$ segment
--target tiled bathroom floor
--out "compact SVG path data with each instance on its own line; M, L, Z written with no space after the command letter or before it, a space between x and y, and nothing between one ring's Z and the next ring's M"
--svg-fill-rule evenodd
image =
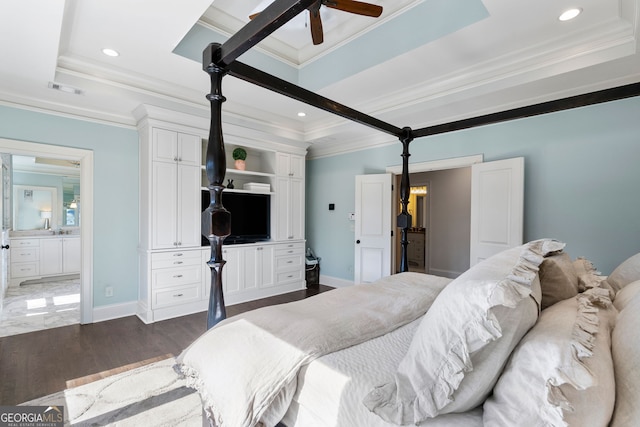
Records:
M80 279L71 278L67 280L46 282L19 286L11 286L7 289L0 318L0 337L24 333L73 324L80 323Z

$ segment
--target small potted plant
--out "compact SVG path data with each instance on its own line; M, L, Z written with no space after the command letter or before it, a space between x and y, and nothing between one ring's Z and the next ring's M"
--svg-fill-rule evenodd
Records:
M235 168L239 170L245 170L246 164L245 166L245 162L247 155L247 153L245 149L241 147L238 147L233 150L232 155L232 156L235 161Z

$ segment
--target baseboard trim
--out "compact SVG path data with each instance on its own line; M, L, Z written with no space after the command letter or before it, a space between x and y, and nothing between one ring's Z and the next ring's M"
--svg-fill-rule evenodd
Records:
M354 282L347 280L330 276L323 275L321 274L319 279L321 284L333 287L335 288L346 287L354 285Z
M105 306L95 307L93 309L93 323L129 316L136 315L137 309L137 301L115 304Z

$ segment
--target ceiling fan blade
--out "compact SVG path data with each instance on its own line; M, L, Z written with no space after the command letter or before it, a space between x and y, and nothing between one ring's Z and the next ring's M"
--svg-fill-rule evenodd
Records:
M317 8L309 8L310 26L313 44L316 45L323 43L323 32L322 23L320 15L319 4Z
M382 6L372 4L353 0L322 0L322 4L328 7L355 14L373 17L379 17L383 10Z

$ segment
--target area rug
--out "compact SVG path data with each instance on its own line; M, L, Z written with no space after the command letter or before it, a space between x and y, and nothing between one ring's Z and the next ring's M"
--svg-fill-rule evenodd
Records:
M173 369L175 358L170 358L131 369L112 375L98 374L98 377L107 377L69 388L61 392L27 402L22 405L55 406L64 406L65 418L65 426L69 426L176 427L202 427L202 408L199 395L191 388L186 387L185 382ZM75 380L76 385L87 380Z

